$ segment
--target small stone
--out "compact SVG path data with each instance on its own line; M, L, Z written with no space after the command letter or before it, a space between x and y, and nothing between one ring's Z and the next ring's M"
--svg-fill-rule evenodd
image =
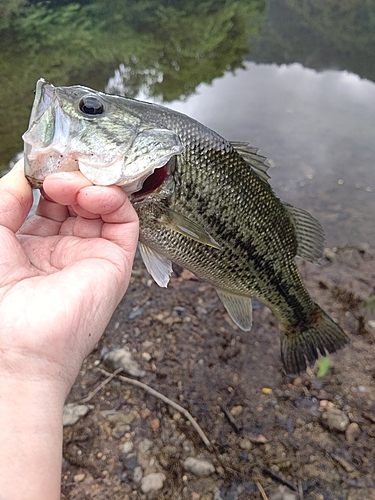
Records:
M144 419L148 418L151 414L151 411L147 408L146 408L141 411L141 418Z
M140 452L142 453L146 453L147 451L151 449L154 443L150 440L146 438L140 442L138 447Z
M321 418L322 418L322 422L329 430L333 430L341 432L345 432L349 424L349 419L346 414L342 411L336 408L329 408L323 412Z
M297 494L291 492L284 486L279 486L278 490L271 496L270 495L270 500L297 500Z
M239 405L236 405L238 406L234 406L231 410L231 414L234 416L237 416L241 414L242 414L243 410L243 406Z
M150 422L150 426L153 431L156 432L159 430L160 426L160 421L157 417Z
M189 472L190 472L199 477L207 477L215 471L213 464L208 461L203 459L199 459L192 457L188 457L184 462L184 469Z
M73 478L74 482L79 483L77 482L81 482L85 479L86 475L83 473L78 473L80 474L76 474Z
M293 382L294 387L295 386L299 386L303 384L303 379L300 377L296 377Z
M94 408L92 405L85 405L79 404L69 403L64 405L63 414L63 426L69 426L73 425L86 415L90 410Z
M111 434L114 438L119 439L124 436L124 435L127 431L129 426L125 425L118 425L113 429Z
M345 432L345 436L348 443L352 444L357 441L361 433L361 432L360 428L358 424L354 422L353 422L348 425L348 426Z
M146 361L150 361L152 357L150 353L146 352L143 352L141 355L144 360Z
M133 450L134 446L133 442L129 441L123 444L121 452L125 454L127 454L131 452Z
M218 466L216 469L216 471L220 476L224 476L225 472L224 468L222 466Z
M240 442L240 444L239 445L242 450L250 450L252 448L252 444L249 438L243 438Z
M114 369L122 368L124 372L136 377L140 378L144 376L146 372L140 369L139 368L137 363L132 358L130 351L126 348L120 348L108 352L103 356L103 360L106 365Z
M150 473L142 478L141 484L141 488L142 492L146 493L159 490L162 488L166 477L163 473Z
M141 482L142 476L143 474L142 467L138 466L134 468L133 478L134 482L139 483Z

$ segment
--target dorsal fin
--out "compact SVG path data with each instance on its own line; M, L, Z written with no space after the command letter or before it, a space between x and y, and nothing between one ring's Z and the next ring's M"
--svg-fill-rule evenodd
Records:
M264 181L268 184L268 180L270 177L267 172L269 166L265 162L267 158L263 156L258 154L258 148L252 147L248 143L242 142L231 141L231 145L235 150L246 162L255 173Z
M287 203L283 202L291 217L295 232L297 243L297 255L302 258L316 264L322 256L324 248L325 237L323 229L318 221L312 217L309 213L304 210L296 208Z

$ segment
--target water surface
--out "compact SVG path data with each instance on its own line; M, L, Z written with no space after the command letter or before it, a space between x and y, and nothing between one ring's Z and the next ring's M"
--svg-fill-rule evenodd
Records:
M246 141L255 146L269 159L272 186L280 197L309 211L322 222L327 234L327 246L373 245L375 241L373 218L375 211L375 61L372 53L375 42L375 3L360 0L338 3L332 0L214 1L156 1L140 2L120 0L112 3L101 0L36 2L18 0L0 7L0 113L0 167L5 168L22 149L21 135L26 130L36 80L42 76L56 85L81 84L165 104L192 116L229 139Z

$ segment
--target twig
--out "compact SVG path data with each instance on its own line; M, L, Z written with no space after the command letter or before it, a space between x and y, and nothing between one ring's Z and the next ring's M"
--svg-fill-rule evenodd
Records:
M299 500L304 500L303 482L302 482L301 478L298 478L298 486ZM301 462L300 458L300 454L297 450L296 455L298 468L300 468L300 462Z
M106 385L120 372L122 371L122 368L120 368L115 371L112 374L108 375L107 379L106 379L98 386L85 398L80 401L80 403L86 403L88 402Z
M231 425L234 429L236 433L240 434L242 429L237 425L237 424L234 418L230 412L223 406L221 406L221 409Z
M297 492L297 490L295 486L291 483L285 480L281 477L272 471L272 470L265 468L262 470L263 474L267 475L276 481L285 486L286 486L293 491Z
M212 448L211 444L201 428L197 423L189 412L184 408L159 392L153 389L147 385L137 380L126 377L122 375L119 375L118 378L122 381L141 388L154 396L158 398L184 415L186 419L190 422L199 435L206 446L211 450ZM106 370L99 368L98 370L105 375L110 375ZM117 371L112 374L112 378L116 376L119 370L115 370Z
M263 500L268 500L268 498L260 482L259 481L255 481L255 483L258 488Z

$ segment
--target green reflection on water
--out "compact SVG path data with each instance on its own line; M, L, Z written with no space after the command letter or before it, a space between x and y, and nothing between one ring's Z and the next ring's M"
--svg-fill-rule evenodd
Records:
M22 148L21 134L26 130L36 80L42 76L57 85L76 83L102 89L121 62L128 70L126 76L126 90L129 97L135 96L141 88L152 96L159 96L166 101L190 96L201 82L210 83L213 79L241 66L244 58L249 52L248 41L250 34L256 33L260 26L265 5L264 0L210 0L203 3L196 0L150 0L132 1L116 0L109 2L105 0L74 2L61 1L43 2L0 0L1 23L0 28L0 111L2 118L0 125L0 163L5 164Z

